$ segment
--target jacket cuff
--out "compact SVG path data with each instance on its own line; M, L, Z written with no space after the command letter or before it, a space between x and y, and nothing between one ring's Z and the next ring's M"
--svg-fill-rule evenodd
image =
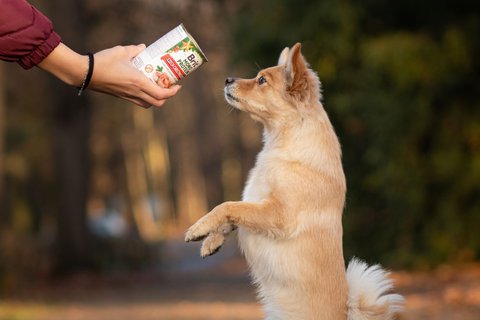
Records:
M47 39L33 51L27 56L22 57L18 62L20 66L21 66L25 69L29 69L37 65L53 51L61 42L61 38L56 32L52 31Z

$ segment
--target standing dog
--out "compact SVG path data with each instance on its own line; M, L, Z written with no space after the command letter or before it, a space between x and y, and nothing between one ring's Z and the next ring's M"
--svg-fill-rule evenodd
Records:
M239 243L248 263L262 301L267 319L293 319L356 320L391 319L401 310L403 299L400 295L388 293L393 285L387 274L379 265L369 267L364 263L355 259L350 262L346 272L342 247L342 213L345 201L346 185L341 159L341 148L335 132L321 103L320 82L300 52L302 46L298 43L290 49L286 47L280 55L278 65L260 71L255 79L226 79L224 93L229 104L250 114L253 119L262 123L264 127L264 145L251 172L243 194L243 201L222 203L190 227L186 234L186 241L204 240L201 251L203 257L213 254L220 248L228 234L238 226Z

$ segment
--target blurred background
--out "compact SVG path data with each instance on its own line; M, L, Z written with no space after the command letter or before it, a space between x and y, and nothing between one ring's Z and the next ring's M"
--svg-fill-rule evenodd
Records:
M201 260L198 245L182 243L184 229L222 201L240 199L243 184L261 146L261 127L246 115L232 109L222 100L225 76L254 77L259 69L275 64L282 48L301 41L303 53L323 82L323 101L343 146L343 160L349 187L344 218L345 259L357 256L371 263L380 262L392 271L400 292L407 296L407 311L401 319L480 319L480 15L480 1L283 0L203 0L32 0L53 22L63 41L78 52L96 51L119 44L151 43L183 21L210 61L181 82L184 88L161 109L143 109L111 97L90 92L79 98L74 90L39 69L25 71L15 64L0 63L0 320L65 319L261 319L262 315L243 259L237 251L234 236L216 256Z

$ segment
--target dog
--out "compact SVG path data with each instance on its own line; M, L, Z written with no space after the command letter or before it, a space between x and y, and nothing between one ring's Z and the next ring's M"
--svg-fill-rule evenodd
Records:
M264 127L263 135L264 143L244 189L242 201L222 203L200 219L187 230L185 237L186 242L202 240L201 256L206 257L218 251L224 242L226 236L238 227L239 245L247 261L260 298L263 303L266 319L381 320L391 320L402 310L403 297L390 292L393 286L387 272L377 265L372 266L353 258L346 269L343 255L342 234L342 213L344 208L346 189L346 181L342 165L340 143L321 101L320 80L301 54L301 44L297 43L291 49L287 47L282 52L276 66L261 70L254 79L226 78L224 92L226 101L234 107L247 113Z

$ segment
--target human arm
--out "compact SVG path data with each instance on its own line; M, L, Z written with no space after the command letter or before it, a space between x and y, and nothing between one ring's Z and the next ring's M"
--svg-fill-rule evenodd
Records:
M61 39L59 35L53 30L53 26L50 20L39 11L24 0L0 0L0 59L5 61L16 62L25 69L29 69L35 66L41 61L60 43Z
M79 54L69 48L61 42L61 38L54 30L51 21L39 11L24 0L0 0L0 59L20 64L25 70L37 66L51 73L66 83L77 87L81 85L88 69L88 57ZM168 89L162 88L152 82L133 66L129 61L145 47L141 46L119 46L101 51L95 54L95 66L89 89L113 95L127 100L144 107L153 105L158 107L164 104L166 99L176 94L181 86L173 86Z
M175 95L181 87L179 85L175 85L169 88L163 88L149 80L146 76L133 66L131 59L142 51L145 47L143 44L136 46L118 46L98 52L94 54L94 64L93 75L88 88L92 90L116 96L144 107L154 106L159 107L163 105L167 99ZM47 57L38 64L40 68L51 73L67 84L79 87L82 83L85 77L88 67L88 57L77 53L61 42Z

